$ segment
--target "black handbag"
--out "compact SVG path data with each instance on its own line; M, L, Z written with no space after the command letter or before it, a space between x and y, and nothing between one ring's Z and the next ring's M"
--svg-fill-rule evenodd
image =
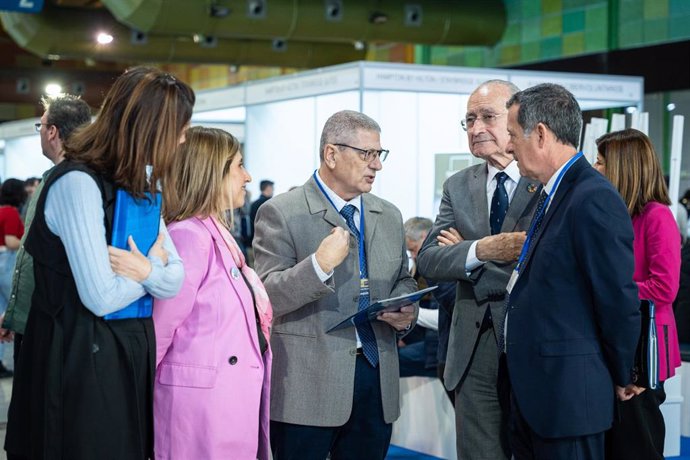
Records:
M642 300L640 305L641 321L641 327L639 340L635 356L635 361L632 373L632 383L637 386L652 389L656 389L658 382L658 349L655 318L655 309L654 302L650 300Z

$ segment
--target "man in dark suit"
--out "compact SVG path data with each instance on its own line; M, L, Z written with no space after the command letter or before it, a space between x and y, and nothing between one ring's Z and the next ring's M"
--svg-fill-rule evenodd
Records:
M591 166L577 149L583 116L573 95L559 85L541 84L513 95L508 102L509 151L514 154L522 174L538 180L544 187L521 257L508 285L509 296L505 328L506 357L511 385L511 446L516 460L604 459L604 433L612 424L616 393L621 400L632 398L631 371L640 330L639 304L636 285L633 281L633 229L625 205L612 185Z
M419 269L422 275L436 280L457 281L457 296L450 330L444 380L447 390L455 390L455 404L458 459L463 460L500 460L509 458L507 417L500 404L497 388L499 351L497 344L500 322L504 315L506 287L511 272L525 238L525 233L535 207L538 187L537 183L521 177L516 163L505 148L508 143L505 103L519 89L508 81L492 80L482 84L470 95L463 127L467 132L471 152L476 157L487 161L458 172L446 181L442 200L436 221L418 256ZM459 244L443 245L446 238L453 238L448 242ZM455 240L450 232L460 232Z
M262 180L260 183L260 196L251 204L249 214L249 234L246 239L247 246L252 246L254 237L256 216L260 206L271 198L273 197L274 189L274 182L267 180Z
M369 322L328 333L328 329L376 300L415 292L416 284L407 269L408 264L401 213L394 205L370 193L374 181L389 151L381 148L379 124L362 113L346 110L333 115L325 122L320 143L320 167L302 186L273 198L262 205L257 214L255 245L256 269L264 283L274 308L274 320L271 341L273 356L271 399L271 442L275 460L324 460L330 454L331 459L384 459L392 432L392 422L399 417L399 378L397 340L414 325L418 308L409 304L397 312L383 313Z

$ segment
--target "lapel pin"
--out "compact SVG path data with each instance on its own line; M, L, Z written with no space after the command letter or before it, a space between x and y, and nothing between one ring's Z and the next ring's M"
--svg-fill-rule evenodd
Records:
M527 189L528 193L534 193L537 191L537 187L535 184L531 184L531 183L527 185Z
M232 267L231 272L231 274L232 278L236 280L239 279L240 274L238 268L236 267Z

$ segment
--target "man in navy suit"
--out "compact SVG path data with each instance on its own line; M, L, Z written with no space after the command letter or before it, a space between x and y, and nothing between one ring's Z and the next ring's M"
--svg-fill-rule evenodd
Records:
M633 279L633 231L630 218L618 193L603 176L597 173L577 149L583 116L573 95L560 85L542 84L517 93L507 103L510 141L507 150L515 155L522 175L538 180L544 187L521 257L508 285L509 297L504 331L506 356L511 386L511 447L516 460L604 459L604 432L611 426L616 395L622 400L632 398L631 374L640 328L638 292Z

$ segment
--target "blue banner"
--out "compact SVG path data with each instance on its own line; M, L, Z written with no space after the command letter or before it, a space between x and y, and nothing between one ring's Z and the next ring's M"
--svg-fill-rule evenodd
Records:
M29 13L38 13L42 11L44 4L44 0L0 0L0 10L20 12Z

